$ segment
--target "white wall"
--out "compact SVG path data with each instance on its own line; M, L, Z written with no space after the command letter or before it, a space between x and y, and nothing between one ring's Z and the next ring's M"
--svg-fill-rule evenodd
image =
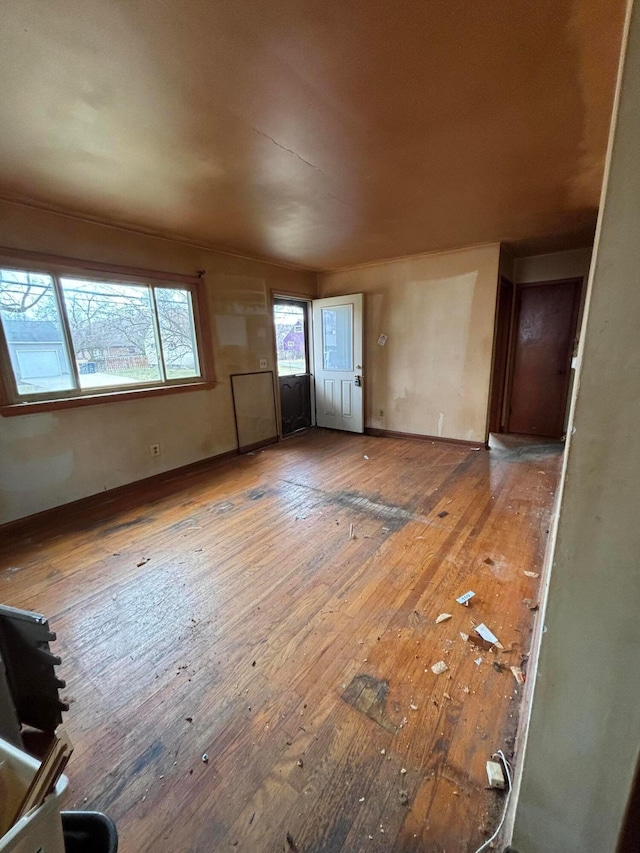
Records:
M500 245L492 244L443 253L436 253L320 274L318 280L320 295L324 297L360 292L365 294L365 353L364 376L366 405L365 426L401 432L481 442L485 441ZM386 344L380 347L376 341L382 333L388 336Z
M573 434L569 443L545 620L547 629L542 642L512 846L520 853L614 853L638 756L640 737L640 613L640 454L638 450L638 425L640 421L640 145L640 15L637 6L632 18L621 89L616 130L595 249L572 415Z
M0 524L236 448L236 442L229 374L259 369L259 359L266 358L273 369L273 327L269 298L271 289L315 295L316 275L137 234L0 201L0 246L116 264L193 275L201 268L207 271L203 281L210 307L216 374L220 384L214 389L14 417L0 417ZM152 459L147 445L161 443L161 457Z

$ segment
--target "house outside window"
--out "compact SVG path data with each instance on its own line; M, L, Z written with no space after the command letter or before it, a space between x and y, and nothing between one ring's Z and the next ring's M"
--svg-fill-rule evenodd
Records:
M0 264L0 325L6 405L90 396L206 382L203 366L203 346L197 285L159 281L124 280L106 273L96 277L77 272L21 268Z

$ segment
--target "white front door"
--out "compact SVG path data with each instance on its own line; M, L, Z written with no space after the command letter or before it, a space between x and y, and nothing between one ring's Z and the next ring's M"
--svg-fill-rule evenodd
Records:
M316 416L317 426L362 433L364 424L363 405L363 294L353 294L345 296L313 300L313 328Z

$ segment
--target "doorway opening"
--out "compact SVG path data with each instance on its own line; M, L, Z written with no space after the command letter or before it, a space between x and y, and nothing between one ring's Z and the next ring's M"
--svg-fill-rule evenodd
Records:
M283 437L308 428L312 425L311 382L309 344L309 301L300 299L276 296L273 303L279 393L281 416L281 433Z
M573 379L572 360L577 348L577 332L582 293L582 278L519 284L515 286L502 277L499 286L493 360L493 374L489 410L489 432L541 437L547 439L561 439L566 431L569 398Z

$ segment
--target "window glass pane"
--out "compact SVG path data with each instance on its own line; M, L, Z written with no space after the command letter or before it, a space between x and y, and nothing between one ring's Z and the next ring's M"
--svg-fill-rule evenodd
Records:
M109 283L60 278L71 333L81 388L86 389L131 385L162 380L161 376L150 291L147 286Z
M305 308L301 305L275 303L274 308L274 318L276 337L278 372L279 376L304 373L307 371L305 326Z
M167 379L194 377L200 376L194 324L190 291L174 288L156 288L155 293L161 341Z
M345 305L322 309L322 333L324 370L353 371L352 315L352 305Z
M25 395L69 390L75 387L52 278L46 274L7 270L2 269L0 273L0 314L10 359L19 395Z

